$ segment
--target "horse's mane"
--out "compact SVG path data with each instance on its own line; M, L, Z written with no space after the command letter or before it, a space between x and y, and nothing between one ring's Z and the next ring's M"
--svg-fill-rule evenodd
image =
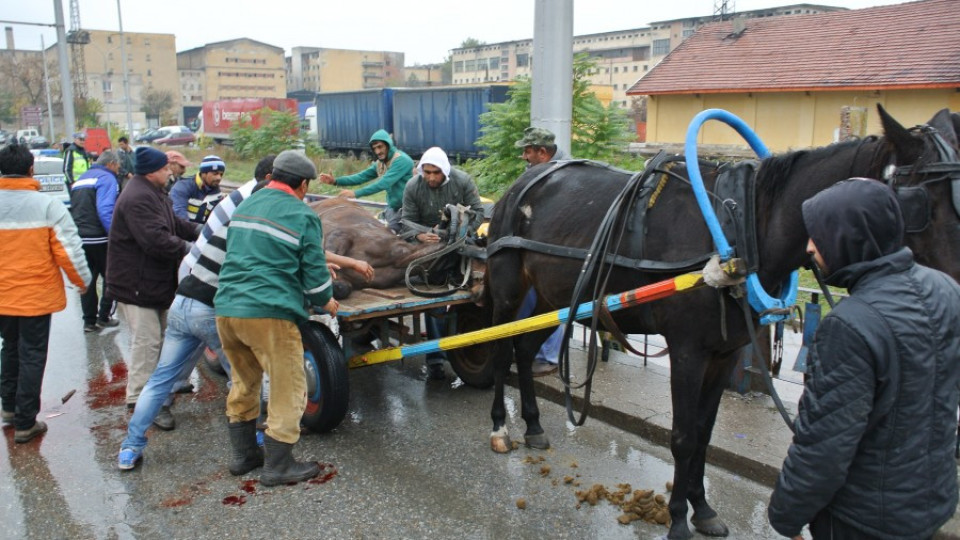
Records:
M862 139L852 139L813 149L796 151L772 156L762 160L757 177L757 191L758 199L773 203L779 200L785 191L788 183L783 180L790 177L798 163L807 158L819 160L827 160L843 152L849 152L851 148L857 148L850 161L851 169L854 165L854 161L864 145L878 142L877 136L869 136ZM871 168L875 167L882 157L878 147L872 150Z

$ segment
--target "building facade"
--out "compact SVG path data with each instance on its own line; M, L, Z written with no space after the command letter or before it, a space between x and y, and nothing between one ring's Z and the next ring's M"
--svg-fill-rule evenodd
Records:
M199 109L205 101L246 98L284 98L286 94L286 74L283 48L246 38L213 43L178 53L176 59L179 81L180 100L184 111Z
M956 15L956 0L923 0L907 3L799 17L775 17L744 22L717 22L701 29L629 90L630 95L647 96L647 141L656 144L683 144L690 120L703 109L718 108L730 111L752 127L772 151L784 151L826 145L849 136L864 136L882 131L876 105L881 105L905 126L923 123L941 108L960 109L960 19ZM746 145L735 131L716 121L703 126L698 141L702 145Z
M626 91L697 29L715 19L713 15L655 22L649 26L608 32L573 36L573 54L587 53L598 65L590 77L592 84L609 86L612 90L612 103L625 109L632 106L632 99L626 95ZM531 72L533 41L528 39L455 49L451 51L453 84L471 84L512 81L519 76L529 76ZM788 15L812 14L846 9L814 4L796 4L788 6L729 14L729 17L746 19Z
M84 59L87 88L87 97L99 100L103 107L99 121L125 126L128 98L133 130L138 131L148 126L146 114L143 110L146 96L151 92L158 95L169 94L172 101L166 114L175 118L180 108L179 81L176 66L176 52L175 35L168 34L124 32L122 39L118 32L99 30L88 30L90 41L84 48ZM129 93L127 97L124 87L124 52L126 56L127 82ZM47 58L55 60L57 56L55 48L47 48Z
M285 62L288 92L307 91L317 92L353 90L403 85L404 79L404 52L354 50L308 47L294 47Z

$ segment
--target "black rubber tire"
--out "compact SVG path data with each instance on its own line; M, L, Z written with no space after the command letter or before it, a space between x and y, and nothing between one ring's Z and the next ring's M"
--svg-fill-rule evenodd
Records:
M495 363L493 356L494 348L492 342L488 342L448 351L448 359L453 370L466 385L480 389L490 388L494 382ZM484 316L483 309L473 304L463 304L455 307L457 323L456 334L460 334L489 327L489 323Z
M325 433L337 427L342 421L348 409L349 393L348 366L342 348L330 329L315 321L308 321L300 326L304 347L304 365L307 382L307 403L301 423L312 431L318 433Z

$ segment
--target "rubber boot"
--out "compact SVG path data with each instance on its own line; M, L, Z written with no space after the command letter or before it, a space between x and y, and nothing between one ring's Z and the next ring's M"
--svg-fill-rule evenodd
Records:
M264 461L263 449L257 445L256 432L256 419L244 422L236 423L228 423L230 440L233 452L233 460L228 467L231 474L235 476L243 475L263 465Z
M289 444L277 441L265 434L264 439L264 450L265 458L264 469L259 480L263 486L271 486L301 482L317 476L320 472L320 465L316 462L298 462L292 455L293 444Z

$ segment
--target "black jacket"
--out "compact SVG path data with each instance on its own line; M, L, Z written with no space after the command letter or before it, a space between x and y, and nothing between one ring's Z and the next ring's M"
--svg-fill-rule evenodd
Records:
M106 295L118 301L147 308L167 310L173 300L177 286L177 269L181 259L189 250L188 242L197 239L197 230L194 224L174 216L171 203L167 194L140 175L135 175L121 193L117 201L109 237L106 282Z
M828 283L850 289L851 296L840 303L821 323L811 348L810 375L800 402L795 435L772 496L768 514L773 527L784 536L794 536L824 507L840 520L878 539L929 538L955 511L958 499L956 464L953 456L960 394L960 286L944 273L915 264L911 250L898 246L903 228L896 203L875 204L876 182L860 182L826 203L815 198L804 203L804 221L828 268L840 268L827 276Z

